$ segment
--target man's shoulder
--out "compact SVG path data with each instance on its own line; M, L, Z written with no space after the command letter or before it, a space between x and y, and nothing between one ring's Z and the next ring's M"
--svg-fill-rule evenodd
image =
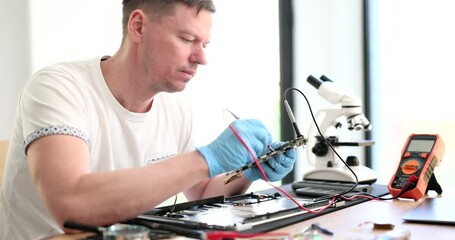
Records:
M74 61L60 62L52 64L42 68L33 74L26 85L45 85L49 84L53 85L55 84L60 85L75 84L79 85L81 82L81 80L87 80L101 77L101 70L99 62L102 59L99 57L90 59L78 61Z
M81 72L90 71L91 69L95 69L100 68L100 65L101 57L96 57L98 58L85 59L87 60L71 61L59 62L48 65L38 70L36 74L52 71L55 72Z

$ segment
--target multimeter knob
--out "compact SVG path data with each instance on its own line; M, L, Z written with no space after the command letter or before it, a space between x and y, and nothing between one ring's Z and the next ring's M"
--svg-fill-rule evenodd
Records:
M410 175L416 173L420 168L421 170L422 165L421 161L420 161L416 158L411 158L407 160L403 162L403 163L401 166L401 170L403 174Z

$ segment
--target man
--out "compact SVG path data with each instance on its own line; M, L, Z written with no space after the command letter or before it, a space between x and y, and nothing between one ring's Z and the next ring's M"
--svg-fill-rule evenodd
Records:
M207 64L203 49L209 44L213 13L215 9L211 0L186 0L176 1L154 0L130 0L123 2L123 38L121 46L115 55L78 62L62 63L47 67L34 74L24 87L20 97L15 125L10 145L2 191L3 204L0 214L0 235L2 239L40 239L63 233L63 223L68 220L95 225L110 225L136 216L154 207L177 193L182 192L191 200L224 194L229 195L243 193L253 181L263 177L257 168L247 170L241 178L227 185L223 184L224 176L219 175L251 163L252 157L235 132L251 148L252 154L258 156L281 143L273 143L269 133L259 120L237 120L209 145L195 149L192 140L190 108L180 93L196 72L198 64ZM269 181L279 180L292 170L295 159L294 149L262 164Z

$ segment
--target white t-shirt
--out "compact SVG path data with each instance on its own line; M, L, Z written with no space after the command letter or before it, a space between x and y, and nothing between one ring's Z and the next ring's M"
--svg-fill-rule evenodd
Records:
M192 117L190 104L182 93L161 93L155 96L151 110L145 113L132 113L122 107L109 90L103 77L100 66L101 57L85 61L56 64L40 70L26 83L20 95L14 128L9 149L2 187L2 206L0 210L0 239L43 239L63 232L58 226L40 198L30 176L26 152L28 145L35 140L46 135L61 134L70 135L83 139L89 147L92 172L102 172L131 167L145 166L181 153L194 150L192 134Z

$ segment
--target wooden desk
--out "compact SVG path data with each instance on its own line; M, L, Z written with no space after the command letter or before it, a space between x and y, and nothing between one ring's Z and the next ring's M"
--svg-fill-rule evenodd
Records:
M401 200L377 201L370 201L324 215L280 229L279 232L297 232L312 223L318 223L323 227L333 231L334 235L330 237L322 235L324 239L373 239L377 236L386 233L386 230L373 230L366 225L362 228L358 226L365 222L386 223L395 224L394 230L399 231L410 230L412 240L417 239L455 239L455 226L430 224L409 223L402 220L401 217L420 203L423 199L416 201L399 199ZM450 196L455 200L455 194L448 195L443 191L443 197Z
M381 201L372 200L327 214L304 221L276 230L275 232L297 233L313 223L317 223L321 226L334 232L334 236L321 235L322 239L373 239L382 234L386 233L386 230L372 230L367 224L360 228L359 225L365 222L385 223L394 224L394 231L401 231L410 230L412 240L427 239L437 240L444 239L455 239L455 226L445 225L427 224L409 223L402 220L401 217L410 210L417 206L423 199L417 201L405 199ZM83 235L62 235L51 239L60 239L80 239L84 237ZM442 197L449 197L455 199L455 188L451 191L444 189ZM436 193L430 192L429 197L435 197Z

